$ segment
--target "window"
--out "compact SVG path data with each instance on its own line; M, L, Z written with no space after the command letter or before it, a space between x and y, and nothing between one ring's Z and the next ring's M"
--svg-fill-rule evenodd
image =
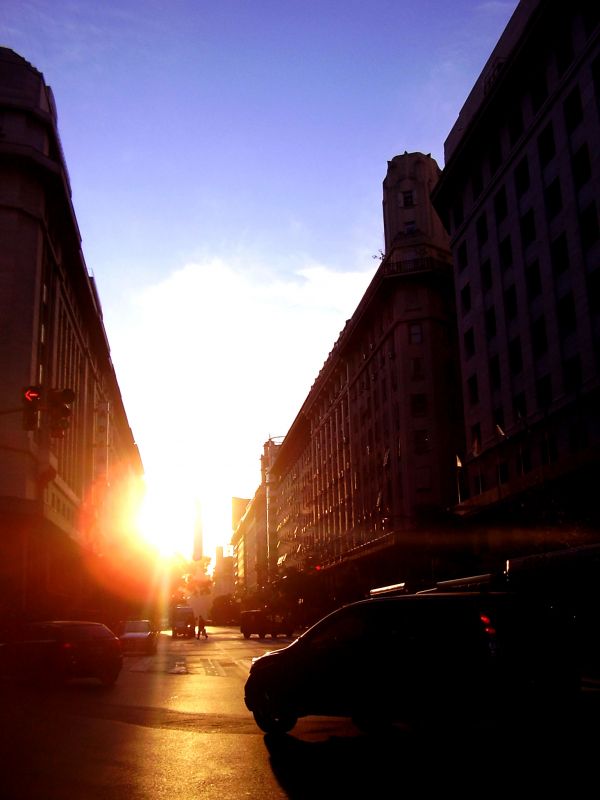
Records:
M465 355L467 359L471 358L475 352L475 341L473 328L471 326L465 333L463 338Z
M540 358L543 354L547 352L548 344L547 338L546 323L545 317L541 316L540 318L534 321L531 327L532 350L535 358Z
M402 202L404 207L410 207L414 206L414 194L413 190L412 190L402 192Z
M485 212L477 219L476 225L476 231L478 243L480 247L487 241L488 237L488 233L487 218Z
M476 166L473 170L472 178L471 181L472 185L473 201L477 200L483 189L483 182L482 178L481 169Z
M499 357L498 355L494 355L490 360L489 365L490 383L492 390L499 390L501 387L501 375Z
M515 144L523 132L523 120L521 106L516 106L509 116L508 123L509 140L512 147Z
M541 107L546 99L548 93L546 77L545 73L541 69L533 74L530 81L530 94L532 109L535 114Z
M509 343L509 360L510 368L513 374L519 374L522 370L523 365L522 356L521 342L518 336Z
M585 142L575 153L572 158L572 171L574 184L576 189L580 189L586 183L590 180L592 172L588 146Z
M568 133L572 133L583 120L583 111L579 87L575 86L574 88L564 101L563 108L566 129Z
M529 209L520 219L520 226L522 245L525 248L532 244L535 240L536 236L536 230L535 219L533 209Z
M519 420L524 420L527 415L527 410L525 394L523 392L519 392L513 399L513 406L515 417Z
M596 203L592 202L588 207L581 212L580 217L580 229L582 244L585 250L589 249L595 244L599 237L599 229Z
M489 340L493 339L496 335L497 329L495 307L491 307L485 311L485 326L487 339Z
M461 305L463 313L467 313L471 308L471 293L470 284L467 283L461 291Z
M542 287L539 263L537 259L527 266L525 272L526 288L529 302L532 302L534 298L538 297L542 291Z
M507 462L502 461L497 464L497 476L499 484L504 484L508 483L509 477L509 470Z
M514 177L515 189L518 197L520 197L529 189L530 183L530 175L527 157L525 156L519 163L515 169Z
M489 159L490 173L493 175L499 168L502 162L502 153L500 141L498 137L496 137L490 142L489 153Z
M582 370L580 357L577 355L563 362L563 380L565 391L572 393L580 391L582 384Z
M425 429L414 430L414 448L416 453L423 453L429 451L430 447L430 437L429 430Z
M559 275L569 269L569 253L566 235L563 231L550 245L550 254L553 271L555 275Z
M550 121L546 127L538 137L537 143L538 145L538 153L541 167L544 167L551 161L555 154L555 143L552 125Z
M516 319L518 311L517 304L517 294L515 285L513 284L504 292L504 300L505 314L507 319L510 320Z
M494 198L494 211L496 223L499 224L502 220L506 218L508 211L506 191L503 186L496 194Z
M509 234L499 243L499 250L500 264L503 271L509 268L513 264L512 244L510 236Z
M411 380L419 380L423 379L425 375L424 370L424 363L422 358L411 358L410 362L411 368Z
M543 376L536 381L536 400L539 408L547 408L551 405L552 399L552 386L551 377L549 374Z
M474 456L479 456L481 449L481 427L479 423L477 423L471 427L471 451Z
M423 340L423 334L422 327L421 323L411 323L409 326L409 344L421 344Z
M564 338L576 331L577 324L575 304L573 294L570 292L558 301L557 306L557 317L560 335Z
M410 400L411 410L411 414L413 417L426 416L428 409L428 404L427 395L422 393L417 394L411 394Z
M531 452L529 447L520 447L518 457L517 463L520 474L526 474L532 470L532 465Z
M463 271L467 267L468 263L468 257L467 244L464 240L459 246L457 250L457 259L459 271Z
M469 401L471 405L476 405L479 401L479 395L477 375L475 374L469 377L467 381L467 385Z
M551 183L544 192L544 196L547 219L550 221L559 213L562 208L562 196L560 182L559 178L557 176Z
M492 288L493 282L492 274L491 263L489 259L488 259L482 263L480 268L481 276L481 280L484 291L488 291Z

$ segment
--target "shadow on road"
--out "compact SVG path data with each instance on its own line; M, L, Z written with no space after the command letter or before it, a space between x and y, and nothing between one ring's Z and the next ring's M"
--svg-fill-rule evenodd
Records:
M450 724L445 730L413 731L406 729L394 729L383 735L332 736L324 741L308 741L300 736L264 736L274 774L290 798L385 798L413 796L427 798L443 792L462 797L529 796L539 796L543 791L554 797L560 788L571 798L587 797L591 780L595 783L597 755L600 741L594 714L578 714L576 718L557 726L546 723L543 727L496 730L459 731Z

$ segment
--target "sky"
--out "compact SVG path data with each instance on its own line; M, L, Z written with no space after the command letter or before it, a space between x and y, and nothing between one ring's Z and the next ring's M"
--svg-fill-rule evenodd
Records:
M148 488L146 534L158 544L190 555L196 516L201 515L206 556L231 539L231 497L252 497L260 483L260 457L266 440L285 436L339 334L367 288L383 251L382 184L389 160L404 151L430 153L443 168L443 146L461 108L518 2L514 0L105 0L1 0L0 45L12 48L43 73L55 96L59 127L87 269L96 279L112 358L128 418L143 460Z

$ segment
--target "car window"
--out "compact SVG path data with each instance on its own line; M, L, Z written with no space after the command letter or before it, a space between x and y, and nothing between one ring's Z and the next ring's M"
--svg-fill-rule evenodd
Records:
M102 625L72 625L65 628L65 636L72 641L81 641L93 639L104 639L113 638L114 634L109 629Z
M150 632L150 627L149 623L142 621L131 621L125 623L124 628L124 633L146 633Z
M368 629L366 609L361 606L349 609L343 609L327 618L314 628L309 639L309 648L320 650L347 646L364 639Z

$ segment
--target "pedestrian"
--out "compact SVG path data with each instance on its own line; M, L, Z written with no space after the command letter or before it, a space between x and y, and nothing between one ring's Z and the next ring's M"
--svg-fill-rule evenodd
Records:
M204 619L202 615L198 615L198 628L197 639L199 640L202 635L207 640L208 636L206 629L206 624Z

